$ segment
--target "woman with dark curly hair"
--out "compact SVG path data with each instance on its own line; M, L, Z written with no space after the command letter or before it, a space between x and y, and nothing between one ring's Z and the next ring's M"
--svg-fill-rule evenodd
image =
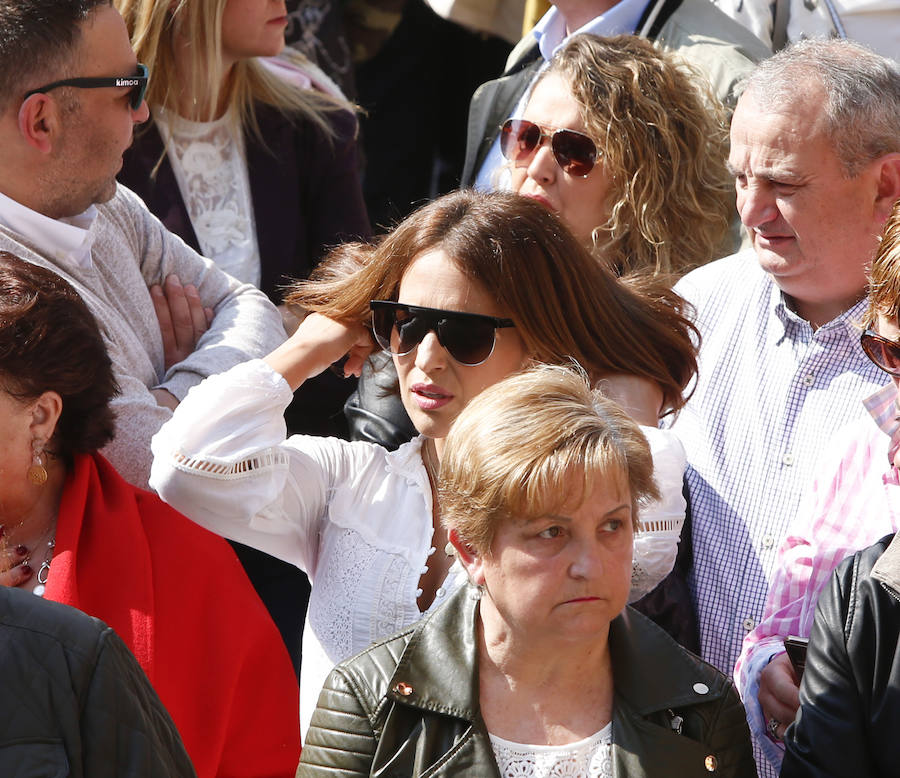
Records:
M734 205L733 184L725 166L727 139L723 111L707 88L703 88L704 79L646 41L632 36L599 37L579 34L558 51L534 88L521 118L508 119L501 129L501 150L510 162L511 189L537 200L562 217L575 235L620 274L642 271L679 275L726 252L724 240Z
M198 775L275 776L293 774L300 751L296 678L280 637L226 542L193 524L150 493L128 484L98 452L114 435L114 415L108 404L118 390L100 331L82 299L60 275L0 251L0 431L4 446L0 483L0 585L16 587L77 608L104 621L115 630L135 656L175 722Z

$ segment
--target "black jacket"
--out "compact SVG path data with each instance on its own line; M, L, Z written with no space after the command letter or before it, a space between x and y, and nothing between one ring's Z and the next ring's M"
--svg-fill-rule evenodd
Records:
M37 776L69 776L73 778L143 778L196 776L177 730L133 655L109 626L73 608L39 598L28 592L0 586L0 733L0 775L9 778Z
M381 641L352 659L338 665L326 681L308 732L297 778L348 778L356 776L470 778L500 777L479 708L476 653L477 595L472 587L463 587L433 614L394 637ZM611 623L609 639L614 674L613 767L615 776L757 776L744 711L729 679L676 644L668 635L637 613L628 609Z
M826 776L864 778L870 776L896 776L900 770L900 599L900 539L891 536L843 561L837 568L828 587L819 596L800 693L800 707L794 722L785 735L786 753L780 776Z
M276 108L257 103L256 114L262 140L250 130L244 136L251 198L260 258L261 279L260 288L275 304L281 303L285 289L291 280L306 278L330 248L349 240L369 239L371 231L359 180L355 117L347 111L335 111L328 116L336 137L330 139L312 122L291 119ZM152 120L136 129L132 146L125 153L118 181L137 193L163 225L200 253L199 243L159 131ZM306 381L295 394L297 399L286 415L290 433L346 437L347 429L343 417L343 405L355 387L355 382L327 371Z
M261 262L261 288L276 304L281 302L283 288L291 279L306 278L328 249L350 239L367 239L371 231L359 183L355 117L341 110L330 115L336 136L332 143L319 128L308 121L294 121L273 107L257 104L257 118L264 144L252 131L245 134L248 174ZM126 151L118 181L137 193L166 227L199 252L200 246L159 132L152 120L136 128L133 145Z

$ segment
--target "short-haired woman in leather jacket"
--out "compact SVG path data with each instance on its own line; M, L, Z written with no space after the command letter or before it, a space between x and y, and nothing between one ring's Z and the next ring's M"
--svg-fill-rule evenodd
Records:
M493 385L467 404L445 441L439 490L444 527L471 581L431 616L338 666L327 679L306 742L297 776L535 776L542 775L627 776L756 775L744 711L729 679L679 646L654 625L626 607L630 582L633 534L641 504L656 495L649 445L636 424L573 369L540 365Z

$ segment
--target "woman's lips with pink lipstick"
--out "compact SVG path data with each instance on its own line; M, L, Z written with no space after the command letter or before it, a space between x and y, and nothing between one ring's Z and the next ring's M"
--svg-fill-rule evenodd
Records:
M418 383L411 386L410 391L419 406L423 410L435 410L449 403L455 397L452 393L438 385L421 383Z
M536 200L538 202L550 211L556 214L556 210L551 203L545 196L538 194L523 194L523 196Z

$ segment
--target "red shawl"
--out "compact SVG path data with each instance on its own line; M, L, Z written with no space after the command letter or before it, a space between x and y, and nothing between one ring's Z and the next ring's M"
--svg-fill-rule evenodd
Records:
M191 522L153 494L128 484L100 454L78 456L61 497L55 548L44 597L76 607L112 626L134 653L175 722L200 778L215 776L294 776L300 753L298 688L293 668L278 632L226 541Z

